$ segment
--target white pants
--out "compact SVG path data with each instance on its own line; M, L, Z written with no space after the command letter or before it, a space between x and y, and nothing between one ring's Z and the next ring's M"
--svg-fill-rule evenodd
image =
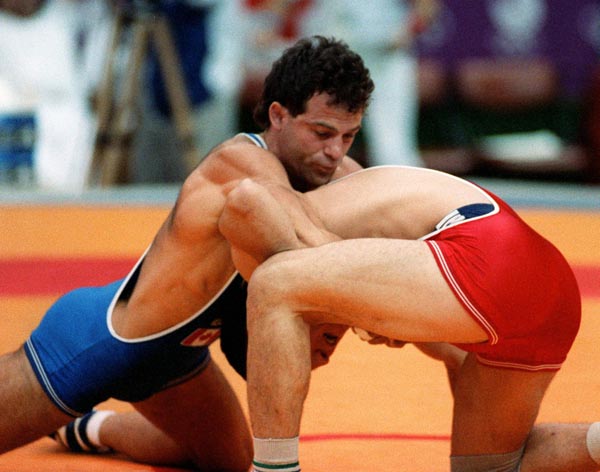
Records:
M21 97L30 106L36 117L37 133L34 148L34 168L38 185L52 189L75 191L82 189L85 184L92 153L95 130L95 121L88 103L90 82L100 78L89 78L78 35L84 28L96 30L104 26L108 33L110 21L98 0L87 0L81 3L68 0L49 0L41 10L32 17L21 18L0 12L0 77L11 86L12 95ZM96 5L98 16L93 19L83 13ZM104 46L95 52L96 60L103 62ZM96 41L103 45L107 42L98 37ZM93 25L81 23L87 18ZM85 48L91 46L89 36ZM99 20L105 19L105 26Z
M417 60L409 54L402 52L396 52L389 54L362 54L375 84L375 89L364 121L365 137L368 151L369 165L400 165L421 166L422 162L418 154L417 141L418 100L417 79Z

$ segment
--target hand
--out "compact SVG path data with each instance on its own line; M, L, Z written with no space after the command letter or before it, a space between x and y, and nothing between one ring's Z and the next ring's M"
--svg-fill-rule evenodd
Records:
M396 348L400 348L404 347L408 343L405 341L391 339L387 337L375 334L375 333L355 327L353 327L352 331L359 336L360 339L367 342L372 345L377 345L384 344L389 347Z

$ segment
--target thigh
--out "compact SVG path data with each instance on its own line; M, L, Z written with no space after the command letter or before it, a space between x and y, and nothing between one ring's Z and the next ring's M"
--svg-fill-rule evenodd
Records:
M33 441L53 432L61 426L70 422L73 418L59 410L44 392L36 377L22 348L14 352L0 356L0 454Z
M524 445L536 419L542 399L555 373L545 371L535 372L507 369L485 366L477 361L474 354L469 353L456 379L452 437L452 455L495 454L515 451Z
M486 333L463 307L444 279L427 244L421 241L373 238L340 241L313 248L285 252L275 255L258 269L249 285L249 309L254 302L264 310L264 303L282 304L301 314L311 323L333 323L359 327L390 338L411 341L479 342L487 339Z
M195 464L205 470L228 470L244 469L239 464L249 467L252 456L252 446L251 437L245 414L235 393L217 365L212 359L204 371L186 382L158 393L148 399L134 404L135 408L151 422L176 441L194 460Z

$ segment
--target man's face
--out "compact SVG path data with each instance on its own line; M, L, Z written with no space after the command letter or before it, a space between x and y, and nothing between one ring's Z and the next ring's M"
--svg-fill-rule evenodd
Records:
M344 106L329 105L330 96L326 94L316 94L307 102L305 112L294 117L290 114L286 108L278 104L279 117L271 127L274 131L275 141L273 150L285 167L292 183L298 190L308 190L327 183L332 179L334 173L351 146L360 128L363 112L349 113Z
M311 354L311 359L312 369L315 369L328 363L330 357L333 353L338 343L348 329L347 326L332 324L319 324L310 326Z

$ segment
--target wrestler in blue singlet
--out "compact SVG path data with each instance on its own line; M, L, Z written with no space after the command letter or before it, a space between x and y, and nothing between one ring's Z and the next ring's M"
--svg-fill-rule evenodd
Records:
M145 399L157 392L184 381L197 374L208 364L210 357L208 346L221 335L222 327L224 336L221 346L227 358L237 371L245 375L245 341L244 330L231 330L229 326L245 325L246 311L246 283L239 274L235 274L208 305L184 322L153 335L134 339L121 339L112 329L111 316L114 305L120 300L127 300L134 289L145 254L127 277L104 286L79 288L64 295L53 304L25 344L25 352L40 383L52 401L63 411L72 416L80 416L88 412L97 404L110 398L131 402ZM256 134L244 134L258 146L267 149L264 140ZM225 336L230 330L235 334Z

